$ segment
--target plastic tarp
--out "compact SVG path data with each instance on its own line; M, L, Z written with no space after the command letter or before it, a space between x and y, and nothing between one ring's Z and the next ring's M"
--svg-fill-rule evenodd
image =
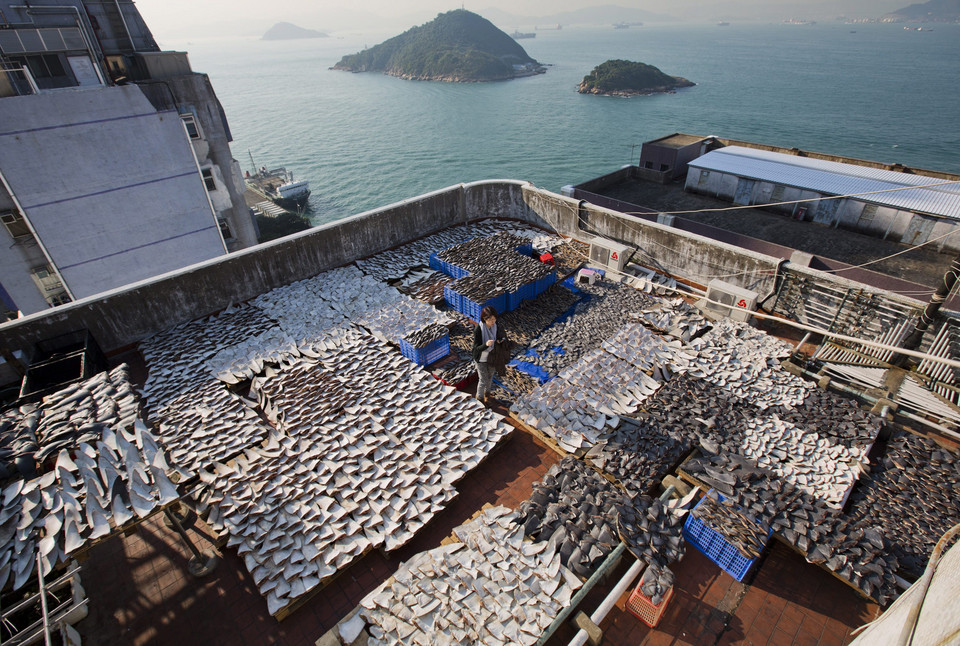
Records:
M851 646L894 646L903 643L913 646L943 646L960 644L960 542L952 546L941 558L925 595L922 588L923 577L899 597L878 620L874 622L851 642ZM922 603L912 641L901 642L912 609L917 603Z

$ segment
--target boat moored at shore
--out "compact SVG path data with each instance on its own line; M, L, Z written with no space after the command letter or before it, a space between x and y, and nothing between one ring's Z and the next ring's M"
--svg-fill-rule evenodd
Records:
M248 188L286 209L299 212L304 210L308 199L310 195L309 182L305 180L295 181L293 174L284 167L270 169L262 166L252 172L248 171L244 173L244 181Z

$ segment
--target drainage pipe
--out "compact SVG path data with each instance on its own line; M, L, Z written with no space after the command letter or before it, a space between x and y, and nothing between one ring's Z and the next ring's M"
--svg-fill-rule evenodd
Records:
M599 625L623 594L633 583L645 568L645 563L638 559L631 566L614 588L610 592L590 618L593 623ZM582 646L587 642L588 636L587 631L580 629L568 646ZM670 485L660 497L660 500L666 502L676 489L674 485ZM620 551L621 555L626 546L621 542L614 552ZM594 574L588 584L596 578L598 574ZM571 608L575 608L575 604L571 604ZM549 634L553 631L548 629Z

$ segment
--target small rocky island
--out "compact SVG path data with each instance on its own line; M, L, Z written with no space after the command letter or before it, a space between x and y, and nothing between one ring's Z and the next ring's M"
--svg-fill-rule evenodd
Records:
M624 60L608 60L595 68L589 75L585 76L578 88L578 92L612 96L626 96L673 92L678 88L691 87L696 84L684 78L667 75L656 67L643 63Z
M276 24L272 27L262 36L262 40L287 40L313 38L324 38L329 36L325 33L310 29L303 28L288 22L281 22Z
M331 69L358 72L375 71L407 79L455 82L479 82L503 80L543 73L546 69L535 60L510 36L479 15L462 9L439 14L433 21L411 29L380 44L355 54L345 56Z

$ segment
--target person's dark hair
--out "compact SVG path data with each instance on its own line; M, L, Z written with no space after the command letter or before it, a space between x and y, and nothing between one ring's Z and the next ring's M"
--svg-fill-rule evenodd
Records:
M498 315L497 310L492 306L486 306L481 310L480 317L480 321L485 321L492 317L497 317Z

